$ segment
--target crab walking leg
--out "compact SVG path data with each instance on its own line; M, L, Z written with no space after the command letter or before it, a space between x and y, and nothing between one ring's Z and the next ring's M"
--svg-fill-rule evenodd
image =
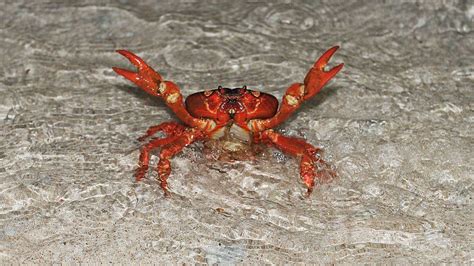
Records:
M175 122L165 122L158 125L155 125L148 128L148 129L144 135L138 138L139 141L142 141L149 137L154 135L155 134L160 131L164 132L167 136L174 135L178 135L182 133L185 129L186 127L182 125Z
M169 196L167 180L171 172L171 168L170 159L178 153L182 151L185 147L194 142L205 137L202 131L194 129L189 129L176 138L172 143L170 143L164 147L162 149L159 156L159 161L157 167L158 177L160 181L161 188L164 190L165 196Z
M137 139L142 141L148 137L154 135L156 132L161 131L165 132L166 136L165 138L160 138L154 139L142 146L140 155L139 160L139 166L136 171L135 175L136 181L140 181L145 175L148 169L149 165L149 161L150 157L149 154L152 150L160 147L167 144L171 143L181 135L185 129L185 127L175 122L164 122L164 123L150 127L147 131L146 134Z
M325 71L324 69L330 59L339 47L335 46L325 52L315 63L306 76L303 83L295 83L290 86L283 97L280 107L276 115L272 118L260 120L258 119L249 121L248 126L255 132L264 131L262 130L273 128L286 120L295 110L299 108L302 103L316 95L324 86L332 78L341 70L344 64L340 64L329 70Z
M300 165L300 177L308 188L307 193L308 197L311 193L315 184L315 178L319 176L317 171L318 166L315 162L319 162L327 166L325 161L315 156L320 149L309 144L302 139L284 136L275 132L272 130L266 130L256 135L256 141L271 144L284 152L301 158Z
M210 120L194 118L189 114L184 105L183 101L183 97L178 86L174 83L170 81L166 81L142 59L133 53L126 50L117 50L117 52L127 58L133 65L137 67L137 72L130 71L122 68L113 67L113 70L118 74L133 82L143 90L151 95L162 98L170 109L176 114L178 118L190 127L196 127L202 129L207 129L212 128L216 124Z
M149 142L143 146L142 146L139 158L139 167L136 169L135 176L136 181L140 181L145 175L149 168L150 152L153 150L168 144L174 141L178 138L179 138L179 134L174 136L166 137L167 138L154 139Z

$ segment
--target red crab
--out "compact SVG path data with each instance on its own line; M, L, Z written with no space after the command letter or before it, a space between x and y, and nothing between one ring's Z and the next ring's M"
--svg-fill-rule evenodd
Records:
M285 121L304 102L317 94L329 80L335 76L342 68L342 63L327 71L323 70L330 59L339 47L335 46L326 51L315 63L306 76L303 83L295 83L290 86L284 95L280 105L275 97L266 93L247 89L245 85L241 88L224 88L220 86L216 89L198 92L188 96L183 102L183 97L177 85L171 81L165 80L139 57L127 50L116 50L138 68L137 72L114 67L115 72L136 84L142 89L153 96L162 98L168 106L185 125L172 121L149 127L145 135L138 139L143 140L161 131L165 134L165 138L154 138L140 148L139 166L134 176L138 182L145 176L149 166L150 152L161 147L157 169L159 179L165 195L169 195L167 181L171 171L170 159L191 143L198 141L220 140L224 141L235 140L238 145L226 145L231 152L243 146L249 147L251 143L265 143L273 146L287 153L300 158L300 175L307 188L307 196L311 193L315 183L315 178L321 177L321 171L317 171L321 165L327 166L326 162L316 155L319 149L299 138L283 136L272 129Z

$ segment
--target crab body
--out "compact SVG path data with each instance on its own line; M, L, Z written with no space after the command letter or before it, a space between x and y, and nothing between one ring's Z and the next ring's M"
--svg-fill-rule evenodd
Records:
M273 96L269 94L256 91L248 90L246 86L232 89L219 86L218 89L195 93L187 97L185 101L186 109L192 116L210 119L216 122L216 127L209 133L210 139L223 139L228 143L234 140L251 144L251 130L249 129L248 122L253 119L264 119L274 116L278 108L278 100ZM229 151L235 150L230 148Z
M329 60L339 47L335 46L324 53L316 62L307 74L303 82L290 85L283 97L280 104L274 96L260 91L250 90L245 86L238 88L224 88L220 86L214 90L208 90L192 94L183 101L183 97L177 85L170 81L165 80L138 56L126 50L117 50L139 69L135 72L113 67L114 71L128 79L153 96L162 98L170 109L175 113L182 123L172 122L166 122L149 128L144 136L138 139L142 141L160 131L165 134L165 138L153 138L141 147L139 166L135 174L136 181L141 180L145 175L149 166L150 152L155 149L161 148L157 170L160 183L165 195L169 195L167 179L171 172L170 159L188 145L196 141L204 141L221 144L224 149L230 152L249 151L252 144L263 143L277 148L287 153L300 158L300 175L307 188L308 195L312 192L316 178L320 178L322 174L321 168L328 168L327 163L316 154L321 150L313 146L302 139L284 136L272 130L285 121L302 103L317 94L329 80L342 69L343 63L327 71L323 70Z

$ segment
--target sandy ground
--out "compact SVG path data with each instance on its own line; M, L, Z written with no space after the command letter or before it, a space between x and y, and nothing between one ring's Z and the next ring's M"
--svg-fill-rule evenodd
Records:
M280 1L276 4L253 1L185 1L181 2L123 1L4 1L0 10L0 262L41 263L101 262L247 263L410 263L473 262L474 239L473 226L474 18L474 5L469 1L390 1L384 4L360 1ZM172 161L173 171L170 178L171 198L165 199L150 170L147 181L136 183L133 179L140 144L136 140L149 126L176 118L162 102L147 95L112 71L111 66L130 67L129 63L113 50L123 48L136 52L167 78L178 83L184 95L220 85L233 87L245 85L281 97L289 84L300 81L316 58L332 45L342 45L331 64L345 62L345 67L320 95L307 103L278 130L286 134L301 137L325 150L324 156L337 169L339 177L329 184L318 186L310 199L303 199L304 187L298 176L298 161L271 148L257 160L230 163L207 159L200 144L192 145Z

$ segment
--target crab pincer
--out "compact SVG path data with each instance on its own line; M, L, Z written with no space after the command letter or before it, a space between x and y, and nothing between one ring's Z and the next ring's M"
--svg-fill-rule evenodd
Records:
M312 97L320 91L329 80L330 80L343 68L344 64L342 63L338 65L327 71L324 70L329 61L334 54L339 48L339 46L334 46L326 51L315 63L306 76L304 80L305 89L305 93L302 99L306 100Z
M136 72L120 68L115 67L111 68L118 74L133 82L148 93L155 96L159 96L158 87L160 82L163 80L160 74L155 71L155 70L145 63L145 61L133 53L126 50L117 50L117 52L125 57L135 66L136 66L138 71Z

